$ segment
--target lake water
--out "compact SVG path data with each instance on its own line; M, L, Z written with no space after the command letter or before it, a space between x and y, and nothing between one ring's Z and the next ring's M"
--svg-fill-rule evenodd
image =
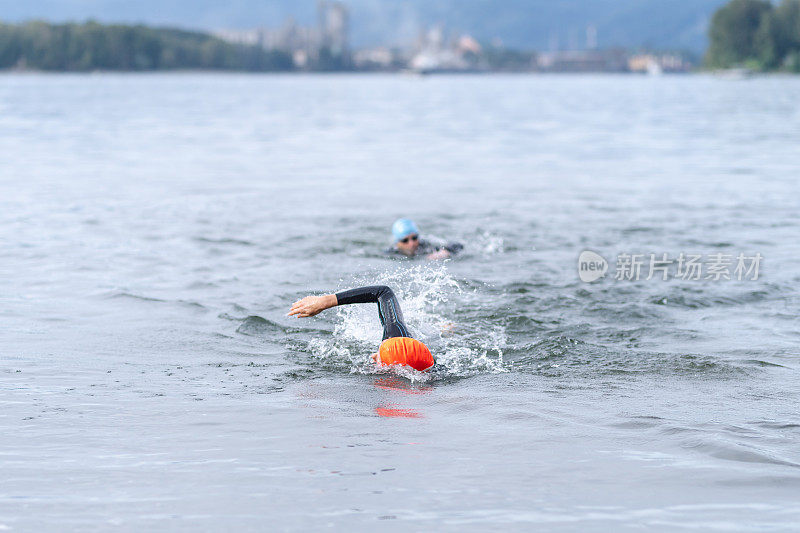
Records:
M800 333L796 322L800 306L800 78L774 77L733 80L702 76L484 76L38 75L5 74L0 83L0 531L289 530L343 529L617 531L625 529L795 531L800 521ZM339 308L305 320L285 317L290 303L303 296L379 282L394 287L414 335L429 344L439 363L431 373L381 371L367 361L382 336L374 304ZM465 243L465 252L444 264L386 258L390 224L398 215L414 218L424 234ZM650 255L701 255L702 279L681 279L676 269L648 278ZM607 275L592 284L578 279L578 255L590 249L609 261ZM644 257L640 280L624 279L624 253ZM758 273L735 279L738 255L761 258ZM712 269L716 253L733 262L718 281Z

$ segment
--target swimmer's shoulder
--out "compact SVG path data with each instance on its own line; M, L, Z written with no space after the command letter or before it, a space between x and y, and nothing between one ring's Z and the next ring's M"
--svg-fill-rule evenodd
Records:
M437 242L433 242L426 240L421 240L418 254L427 254L445 250L452 255L459 253L464 248L463 244L456 242L447 242L441 241Z
M464 246L463 244L456 242L448 242L444 247L444 249L454 255L458 253L463 250Z

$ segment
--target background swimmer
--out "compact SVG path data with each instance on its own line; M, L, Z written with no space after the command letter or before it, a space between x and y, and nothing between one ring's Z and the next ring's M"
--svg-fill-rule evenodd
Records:
M459 243L447 243L443 245L436 245L428 240L420 238L419 231L416 225L411 219L401 218L395 221L392 227L392 232L394 240L394 245L386 251L387 253L409 257L422 256L429 260L439 260L449 258L463 249L463 245Z

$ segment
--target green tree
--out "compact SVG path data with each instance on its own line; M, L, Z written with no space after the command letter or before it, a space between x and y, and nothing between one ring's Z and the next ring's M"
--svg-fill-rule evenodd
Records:
M768 15L764 16L755 37L755 44L759 61L764 69L782 69L798 71L796 59L800 53L800 0L785 0Z
M706 59L707 64L712 67L726 68L754 60L758 61L763 50L759 50L765 43L757 42L762 39L761 33L770 32L772 28L762 29L764 17L769 17L773 9L772 3L765 0L733 0L714 12L709 31L710 43Z
M800 0L784 0L775 10L773 16L774 34L774 47L781 66L789 66L792 57L797 57L800 52Z

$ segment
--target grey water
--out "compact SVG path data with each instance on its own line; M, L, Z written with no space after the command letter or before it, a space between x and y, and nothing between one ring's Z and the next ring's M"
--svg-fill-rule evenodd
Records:
M800 523L800 331L800 238L800 78L772 77L735 80L703 76L477 76L63 75L5 74L0 83L0 531L285 530L350 529L480 531L491 529L567 531L686 530L790 531ZM304 320L284 316L297 298L376 282L396 290L410 328L437 356L437 368L426 374L376 368L368 360L382 336L374 305L341 307ZM757 279L683 279L615 279L619 254L763 256ZM399 215L415 219L424 235L463 242L465 252L444 263L387 258L390 225ZM610 261L606 276L590 284L578 279L578 255L590 249Z

